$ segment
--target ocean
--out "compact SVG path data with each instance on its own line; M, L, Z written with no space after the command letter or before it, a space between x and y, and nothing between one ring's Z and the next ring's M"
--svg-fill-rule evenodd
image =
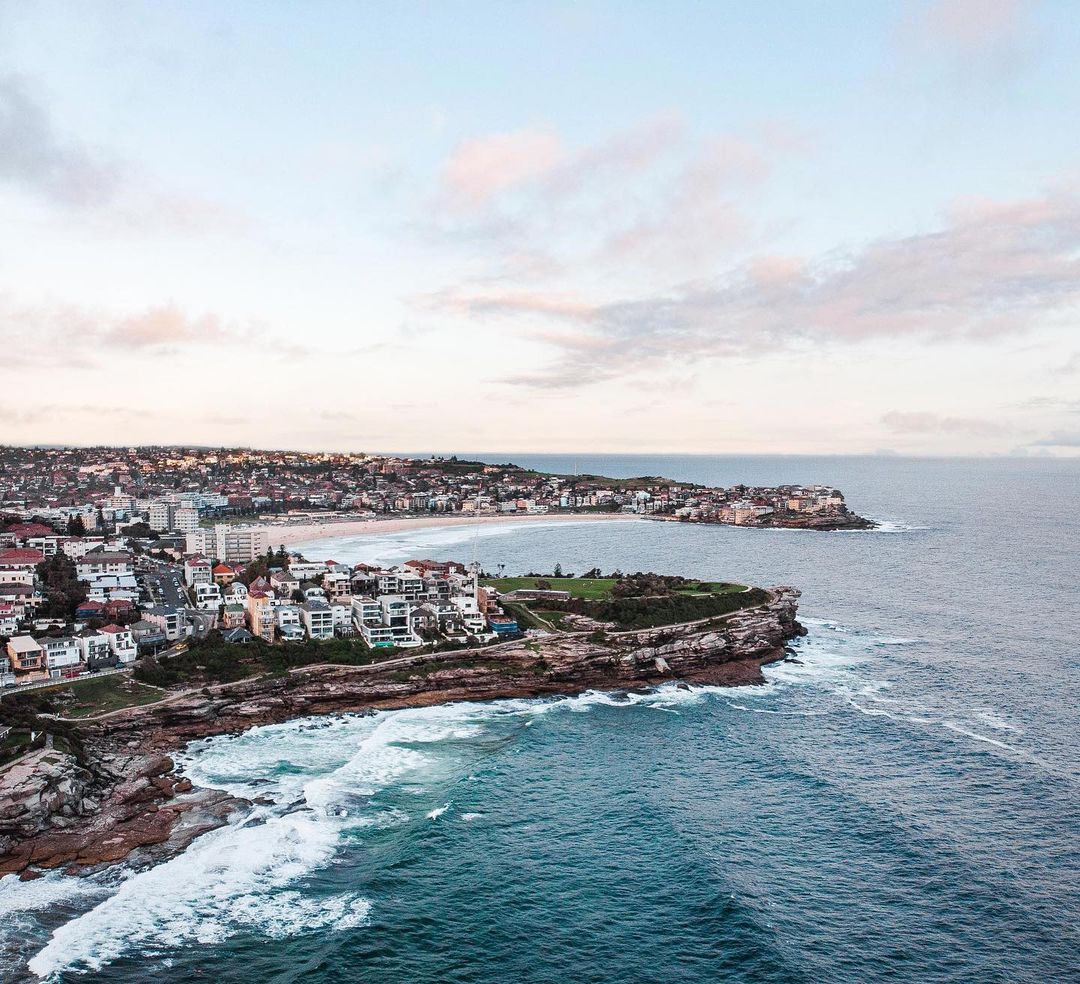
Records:
M660 474L709 484L819 482L841 487L854 511L882 521L876 531L824 533L645 523L521 524L433 529L322 541L305 548L309 557L388 562L419 556L478 560L489 570L648 570L802 588L801 615L810 632L796 644L797 660L767 667L765 687L661 689L640 696L593 693L565 699L468 704L288 723L198 742L181 757L191 779L264 801L246 820L208 834L166 865L75 879L52 875L30 883L0 880L0 972L5 980L136 982L659 982L1050 982L1080 980L1080 460L920 460L894 458L501 456L547 470L617 475Z

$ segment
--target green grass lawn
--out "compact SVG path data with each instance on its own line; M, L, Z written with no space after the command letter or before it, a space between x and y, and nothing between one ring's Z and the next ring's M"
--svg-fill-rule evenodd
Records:
M56 702L56 711L61 717L79 718L132 706L138 706L156 702L165 696L161 690L141 684L126 675L117 674L65 684L63 689L70 689L76 696L73 702Z
M617 583L614 579L558 578L506 577L503 578L485 579L480 582L486 586L492 586L502 593L510 592L520 589L535 589L537 580L547 581L551 590L568 591L572 597L595 600L610 598L612 586Z
M556 578L505 577L481 580L483 585L495 587L499 591L505 593L521 589L535 589L537 580L547 581L551 590L568 591L572 597L593 600L607 600L611 598L611 589L618 582L611 578L590 579L584 578ZM744 585L725 582L695 582L678 589L675 593L700 596L741 592L747 590Z
M701 596L713 594L731 594L746 591L748 587L739 584L724 582L701 582L694 585L689 585L677 590L677 593L695 596Z

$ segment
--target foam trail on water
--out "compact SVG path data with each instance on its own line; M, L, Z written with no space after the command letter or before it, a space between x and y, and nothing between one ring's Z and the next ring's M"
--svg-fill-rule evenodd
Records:
M1017 751L1012 746L1000 741L967 729L951 721L943 721L944 727L952 731L978 741L986 743L1000 748L1007 751Z

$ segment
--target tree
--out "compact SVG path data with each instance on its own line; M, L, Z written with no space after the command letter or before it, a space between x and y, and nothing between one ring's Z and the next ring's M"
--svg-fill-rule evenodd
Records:
M558 578L563 578L563 571L560 563L556 563L553 572L553 577Z
M86 533L85 524L80 514L69 517L67 525L67 535L73 537L83 537Z

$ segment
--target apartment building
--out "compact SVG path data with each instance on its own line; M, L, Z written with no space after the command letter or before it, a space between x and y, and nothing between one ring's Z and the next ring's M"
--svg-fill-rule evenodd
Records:
M308 637L312 639L328 639L334 637L333 613L329 604L322 601L309 600L300 605L300 614Z
M81 652L77 641L73 637L55 638L44 637L38 640L45 658L45 664L50 676L54 678L60 678L66 675L72 675L81 669Z
M269 548L269 536L266 528L255 526L245 526L225 524L216 524L215 529L215 558L226 563L248 563L258 557L265 555Z
M86 554L76 561L76 575L79 580L88 582L100 575L132 575L134 571L132 555L126 552L116 551L95 550Z
M44 560L44 554L37 549L13 548L0 551L0 582L24 584L30 586L34 584L36 566Z
M112 624L104 627L101 631L106 637L109 650L120 664L132 663L137 657L137 647L132 633L128 628Z
M6 648L6 654L12 672L16 675L18 682L23 683L48 678L48 672L44 653L39 643L27 634L9 639Z
M196 555L186 557L184 561L184 572L185 582L190 588L211 583L213 579L212 572L213 568L211 563L205 556Z

